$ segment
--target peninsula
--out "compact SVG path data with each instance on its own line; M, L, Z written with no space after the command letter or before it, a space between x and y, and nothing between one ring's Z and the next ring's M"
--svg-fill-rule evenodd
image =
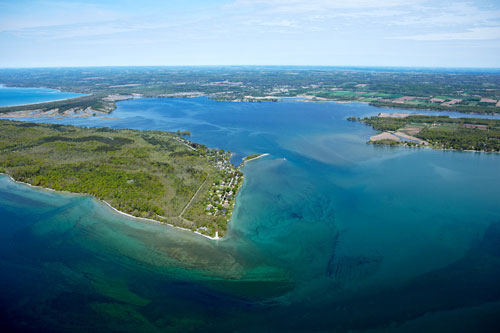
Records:
M39 124L4 120L0 120L0 172L8 175L16 181L53 190L89 194L105 202L118 211L133 216L188 229L205 236L216 238L224 236L231 218L236 196L243 181L243 174L229 162L230 153L220 149L210 149L205 146L191 142L178 134L160 131L142 131L126 129L93 128L48 124Z
M371 137L369 143L385 145L422 146L427 146L437 149L452 149L464 151L500 152L500 120L496 119L468 118L451 118L447 116L433 116L404 113L380 113L378 116L360 119L353 117L347 119L351 121L360 121L382 132L377 135Z

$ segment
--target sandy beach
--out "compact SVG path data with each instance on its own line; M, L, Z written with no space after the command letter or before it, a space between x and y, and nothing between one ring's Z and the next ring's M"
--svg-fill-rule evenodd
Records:
M39 102L23 104L8 105L0 106L0 109L4 107L19 107L35 105L40 104L56 102L63 101L80 98L84 96L89 96L86 94L82 94L82 96L73 97L60 99L46 101L44 102ZM52 88L47 88L50 89ZM3 85L2 87L4 87Z
M397 141L397 142L401 141L399 137L391 133L387 132L383 132L381 133L370 137L370 141L375 142L384 140L388 140Z

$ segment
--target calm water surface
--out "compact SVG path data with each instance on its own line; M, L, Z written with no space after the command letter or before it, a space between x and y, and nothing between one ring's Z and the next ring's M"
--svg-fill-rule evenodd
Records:
M54 89L42 88L22 88L6 87L0 84L0 107L5 106L10 106L46 102L77 97L85 95L83 94L68 92L62 92L58 90Z
M193 141L232 151L234 164L250 153L270 153L267 157L249 163L244 167L245 183L239 194L228 237L216 242L176 229L140 222L117 215L92 198L31 189L0 176L0 200L1 320L15 329L41 327L46 330L163 331L215 330L220 331L334 330L343 331L404 331L441 330L496 331L500 324L500 155L419 149L375 147L364 143L376 132L362 124L345 121L345 117L377 114L381 110L362 104L328 104L287 101L276 103L234 103L197 99L145 99L125 101L108 118L76 119L50 119L42 121L119 128L191 130Z

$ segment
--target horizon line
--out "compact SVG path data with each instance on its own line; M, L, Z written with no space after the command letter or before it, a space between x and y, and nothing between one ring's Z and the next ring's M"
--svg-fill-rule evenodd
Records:
M52 69L75 68L116 68L145 67L168 68L199 68L203 67L207 68L209 67L213 68L236 67L283 67L298 68L302 67L311 68L372 68L415 69L479 69L483 70L485 69L500 70L500 67L483 67L461 66L460 67L454 66L428 66L416 65L412 66L386 65L282 65L270 64L266 65L246 64L229 65L227 64L219 64L217 65L79 65L57 66L22 66L0 67L0 70L9 69Z

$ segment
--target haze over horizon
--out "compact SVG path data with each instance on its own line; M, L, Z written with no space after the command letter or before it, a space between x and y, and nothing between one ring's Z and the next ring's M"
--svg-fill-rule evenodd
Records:
M21 0L15 2L0 0L0 41L3 51L0 57L0 67L133 66L268 65L436 67L500 68L500 2L492 0L475 1L379 0L335 0L255 0L167 1L120 1L116 0L94 1Z

